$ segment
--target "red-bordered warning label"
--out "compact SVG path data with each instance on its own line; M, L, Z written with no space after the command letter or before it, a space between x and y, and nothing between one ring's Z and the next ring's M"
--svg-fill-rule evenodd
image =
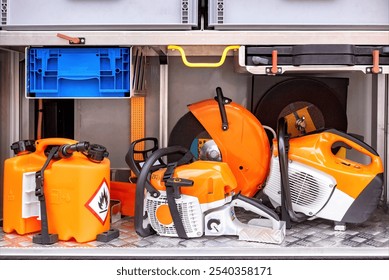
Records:
M108 185L105 179L106 178L104 178L100 185L92 196L85 205L86 208L90 210L93 215L104 225L108 216L108 212L110 200L110 195Z

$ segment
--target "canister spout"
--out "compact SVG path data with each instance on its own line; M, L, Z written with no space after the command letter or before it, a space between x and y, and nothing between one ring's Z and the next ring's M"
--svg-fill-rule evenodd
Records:
M61 158L68 158L75 152L83 152L88 150L90 145L89 142L83 141L84 142L79 142L75 144L69 144L63 145L59 148L58 155Z

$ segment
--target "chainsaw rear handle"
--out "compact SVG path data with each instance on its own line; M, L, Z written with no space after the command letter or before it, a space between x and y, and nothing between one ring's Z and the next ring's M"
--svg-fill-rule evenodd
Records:
M239 207L252 212L268 219L271 221L273 229L279 229L280 227L280 219L278 215L273 211L269 208L262 204L252 198L250 198L240 194L238 194L233 197L231 204L235 207Z
M78 142L76 141L71 139L61 138L44 138L46 139L42 139L36 140L35 144L36 148L36 153L40 154L44 154L46 149L47 148L51 146L58 146L75 144Z
M135 215L134 219L136 232L143 237L150 236L156 233L148 222L145 228L144 226L144 211L145 187L152 197L158 197L161 193L153 187L148 179L154 165L159 159L167 155L176 154L182 154L184 155L188 153L188 149L180 146L171 146L173 147L162 148L157 150L147 159L142 168L139 175L136 186L136 193L135 197L136 201L135 208Z

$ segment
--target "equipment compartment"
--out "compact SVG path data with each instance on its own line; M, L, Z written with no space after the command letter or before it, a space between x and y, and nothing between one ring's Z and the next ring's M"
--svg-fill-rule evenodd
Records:
M198 26L198 4L197 0L153 1L102 1L98 0L86 1L61 0L53 1L37 0L33 1L13 0L3 0L2 25L3 29L12 30L111 30L148 30L152 29L165 30L189 30Z
M208 13L208 24L211 28L228 30L237 29L241 30L254 29L290 29L294 30L309 29L363 29L378 30L388 28L389 22L389 16L387 10L388 6L386 0L376 0L372 1L356 0L311 1L294 0L296 1L284 0L263 1L251 0L209 0Z
M9 150L10 143L19 139L37 139L69 132L61 137L81 140L90 139L107 147L111 166L111 200L120 200L121 210L115 205L112 227L120 230L120 237L106 243L97 240L81 243L60 240L56 245L47 246L33 245L31 234L5 233L6 225L3 221L3 200L13 196L0 184L0 258L73 258L124 258L155 259L161 256L193 258L267 258L328 258L377 259L388 258L389 234L387 207L388 196L387 169L388 163L388 113L389 65L388 61L389 31L387 1L379 0L368 3L348 0L314 1L293 0L255 1L250 0L180 1L181 8L187 7L190 14L197 3L202 17L200 30L187 30L193 27L190 23L160 24L159 20L170 3L142 1L143 11L157 10L159 15L151 13L144 17L145 24L128 24L118 23L128 11L124 7L124 0L98 1L100 5L109 5L110 9L101 9L93 14L97 0L58 0L58 9L87 3L90 8L80 15L80 10L72 10L79 18L63 18L51 11L54 4L40 0L22 5L20 0L2 0L2 23L0 33L0 95L1 121L0 150L1 168L5 159L12 157ZM179 120L189 113L187 105L214 98L216 87L222 88L225 96L253 113L264 112L263 108L269 108L274 119L284 114L294 120L296 133L300 133L302 113L308 112L315 128L323 126L314 117L313 105L319 109L318 120L329 126L327 115L341 123L337 129L354 134L376 150L384 162L384 189L378 205L368 220L361 224L339 224L320 218L292 223L282 244L270 244L241 241L235 236L204 236L192 239L172 238L155 235L141 238L135 231L134 216L135 183L126 163L125 155L131 142L144 137L157 137L161 147L170 146L171 134ZM114 76L118 67L108 62L100 69L100 56L81 54L89 59L94 71L86 71L81 66L75 71L58 67L63 56L45 57L46 69L31 65L26 48L72 50L113 49L128 47L130 98L118 98L104 92L104 96L82 97L83 90L76 90L75 83L87 83L88 93L93 83L104 80L106 88L114 83L104 79L110 70ZM50 90L60 82L59 71L67 77L65 90L78 95L59 96L64 87L49 97L38 96L26 98L28 90L29 69L34 69L33 82L43 75L40 86ZM212 3L217 3L221 17L233 12L241 19L229 24L226 19L218 24L207 23L207 12ZM353 58L354 54L348 46L373 46L363 57L370 61L356 64L337 59ZM295 64L281 64L281 47L296 46L293 54L301 60ZM252 47L267 48L265 54L253 52L252 56L266 57L267 63L249 64L245 50ZM200 144L207 153L217 150L206 145L209 134L195 133L198 155ZM284 92L290 92L294 99L278 109L266 102L271 96L275 103L286 100ZM326 18L323 24L301 23L295 21L309 16ZM252 158L256 151L250 148L238 155L244 159ZM37 17L32 5L39 6L46 17ZM233 124L222 116L218 128L227 123L231 132ZM319 95L324 99L326 115L317 102ZM241 25L242 20L256 19L258 24ZM236 212L236 216L242 214L242 222L253 217L244 212ZM270 121L254 114L265 126L272 127ZM85 60L73 58L67 62L67 67ZM25 14L18 20L9 16L14 12ZM247 171L239 160L236 172ZM269 201L259 193L256 198L268 205ZM345 14L338 17L328 17L327 12ZM231 137L230 145L237 145L236 137ZM80 24L76 21L86 19L90 25ZM187 137L189 132L183 131L177 137ZM177 46L185 50L188 60L182 54ZM92 20L92 14L100 17L97 22ZM211 119L219 122L221 113ZM108 12L112 22L107 22L105 16ZM337 50L326 49L321 50L321 46L328 46ZM282 22L289 17L296 22ZM276 10L278 19L270 15ZM74 38L83 41L78 44L73 42ZM235 30L205 30L210 28ZM0 171L0 183L5 176ZM352 20L348 22L338 22L347 18ZM326 9L312 9L323 5ZM318 62L316 54L324 58ZM184 128L198 128L187 124ZM45 123L50 118L52 127ZM305 10L299 9L304 1ZM384 47L377 51L375 45ZM62 30L65 36L57 36ZM125 1L130 6L134 1Z

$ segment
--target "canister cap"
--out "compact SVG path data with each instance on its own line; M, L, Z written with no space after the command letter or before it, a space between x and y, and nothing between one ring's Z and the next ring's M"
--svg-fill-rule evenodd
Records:
M105 147L101 145L97 144L91 144L89 147L87 155L88 159L98 162L102 161L104 158L109 156L109 154Z
M33 140L19 140L21 141L14 142L10 147L13 151L15 155L20 155L32 152L35 152L36 148L35 147L35 141Z

